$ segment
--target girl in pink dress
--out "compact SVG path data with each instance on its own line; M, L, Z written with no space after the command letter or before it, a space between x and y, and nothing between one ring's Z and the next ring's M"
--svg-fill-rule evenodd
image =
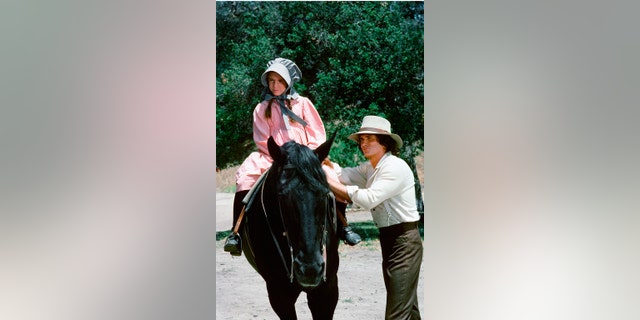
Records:
M236 192L233 206L234 226L244 205L242 201L261 175L270 168L273 161L269 154L267 146L267 139L271 136L279 146L291 140L315 149L326 140L326 132L322 121L312 102L307 98L299 95L293 88L293 84L301 79L301 71L295 63L287 59L277 58L267 63L267 68L261 76L261 81L264 87L263 100L255 108L253 112L253 138L258 150L248 156L236 172ZM341 236L347 244L354 245L360 241L360 237L348 227L343 215L347 203L338 201L338 210L344 227ZM225 243L225 251L229 251L233 255L241 255L241 246L236 234L232 233Z

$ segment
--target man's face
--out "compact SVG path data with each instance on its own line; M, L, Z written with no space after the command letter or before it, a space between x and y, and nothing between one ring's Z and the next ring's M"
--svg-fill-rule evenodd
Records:
M360 148L364 154L365 158L369 159L378 157L382 157L386 152L385 147L379 143L378 137L376 135L368 134L362 134L358 137Z

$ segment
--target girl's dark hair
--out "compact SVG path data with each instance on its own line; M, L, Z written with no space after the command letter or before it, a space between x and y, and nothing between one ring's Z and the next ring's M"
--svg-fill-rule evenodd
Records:
M380 144L385 147L386 151L387 152L391 152L393 155L398 156L399 152L396 141L391 138L390 136L386 135L380 135L376 134L375 136L377 137L379 144ZM358 148L362 151L361 146L360 148L360 143L358 143Z
M266 109L264 114L267 119L270 119L271 117L271 107L274 102L276 102L276 99L271 99ZM291 104L291 100L287 99L286 101L286 105L290 110L292 109ZM286 89L285 94L290 92L291 90L291 88L290 87ZM271 94L270 90L267 88L266 87L266 92Z
M266 109L265 110L265 117L268 119L272 118L271 117L271 107L274 102L276 102L276 99L271 99ZM287 107L290 109L291 109L291 100L287 99L286 102Z

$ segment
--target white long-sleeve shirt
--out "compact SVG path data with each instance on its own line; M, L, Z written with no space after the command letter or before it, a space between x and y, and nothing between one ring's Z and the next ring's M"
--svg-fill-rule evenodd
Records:
M385 227L405 222L414 222L420 219L416 206L415 185L413 173L405 161L387 152L380 160L375 169L368 160L357 167L343 168L339 175L340 182L346 185L348 195L353 203L371 211L372 217L377 227Z

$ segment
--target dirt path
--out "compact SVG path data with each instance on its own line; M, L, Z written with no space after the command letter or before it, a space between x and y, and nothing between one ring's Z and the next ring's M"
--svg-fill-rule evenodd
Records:
M375 240L352 247L345 245L340 245L339 291L340 295L334 318L338 320L342 319L365 320L383 319L386 298L386 294L381 269L381 257L379 241ZM252 268L243 256L239 257L234 257L223 251L223 241L216 241L216 319L230 320L259 319L278 319L269 304L265 285L263 280ZM311 315L306 304L306 296L303 292L297 301L296 308L300 320L311 319ZM424 282L423 267L421 272L418 290L421 314L424 319Z

